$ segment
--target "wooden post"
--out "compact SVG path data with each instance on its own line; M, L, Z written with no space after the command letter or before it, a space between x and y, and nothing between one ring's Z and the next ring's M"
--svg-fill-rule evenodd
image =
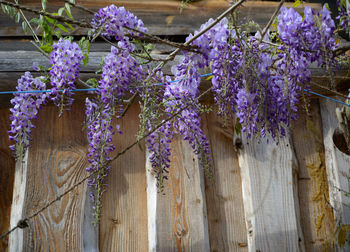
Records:
M309 108L309 115L304 111L300 111L298 120L293 123L293 143L299 165L298 180L298 189L301 218L301 223L305 241L305 245L306 251L328 251L335 248L333 242L335 221L332 208L329 204L329 193L325 159L325 152L323 143L322 126L322 120L318 100L312 99Z
M111 172L108 176L106 190L103 196L102 205L101 220L99 226L99 247L101 251L146 251L148 246L147 221L147 205L145 163L145 153L137 146L135 146L111 164ZM120 128L123 133L122 135L116 133L114 141L116 148L116 152L120 151L135 141L135 137L139 128L139 105L135 104L129 108L126 116L114 123L120 124Z
M245 227L241 177L237 154L232 144L234 131L231 121L225 128L222 121L215 111L203 116L203 127L210 142L212 154L212 178L206 178L206 195L208 215L209 235L211 251L248 251L247 236L247 231Z
M82 106L74 105L71 112L64 112L63 116L58 118L57 107L46 107L39 114L39 119L33 123L37 126L32 133L33 138L23 163L18 163L16 168L14 193L11 217L11 225L16 225L19 219L33 214L59 195L86 176L87 161L86 156L87 145L86 136L82 131L84 115ZM83 247L83 236L84 208L86 184L78 187L32 219L28 221L29 227L15 232L10 236L10 251L21 251L25 250L40 251L81 251Z
M210 251L209 242L205 195L204 194L204 182L203 171L198 162L198 158L194 155L192 150L188 143L178 138L171 144L172 151L171 164L169 171L169 180L165 181L164 193L157 193L155 185L156 181L148 175L147 184L148 213L149 251ZM148 173L151 168L149 161L147 161L146 168Z
M248 140L243 133L242 142L242 148L238 152L238 159L241 170L244 208L246 219L246 223L248 234L248 245L249 251L305 251L303 235L301 229L299 219L299 207L297 195L296 173L297 165L292 146L289 136L282 138L278 145L269 137L269 143L266 143L266 139L259 140L254 138Z
M10 126L9 117L9 109L1 109L0 112L0 176L0 233L2 234L6 232L11 228L10 224L11 216L11 206L13 195L13 188L15 169L15 160L12 152L9 147L10 143L8 132ZM8 245L9 237L0 240L0 251L5 251L8 249Z
M325 148L326 166L328 178L330 198L330 202L334 209L334 213L338 224L350 224L350 197L346 194L350 192L349 174L350 160L350 156L340 151L333 142L333 136L334 132L339 126L336 116L336 109L337 105L335 102L326 100L321 100L321 109L323 129L323 139Z

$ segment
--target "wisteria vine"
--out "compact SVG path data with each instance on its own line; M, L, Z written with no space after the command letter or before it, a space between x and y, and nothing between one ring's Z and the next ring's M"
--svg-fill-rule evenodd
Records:
M164 62L156 67L152 65L144 65L140 60L141 54L149 55L149 51L142 42L137 41L132 37L142 38L147 29L142 21L123 7L113 5L100 9L94 16L91 22L91 40L101 36L112 44L110 53L104 58L99 79L91 82L97 90L93 99L86 98L86 120L87 138L89 142L88 159L89 163L88 172L98 174L88 182L92 189L91 197L95 204L96 221L101 213L101 198L110 168L111 154L115 149L114 131L121 133L115 119L119 113L117 108L123 107L123 103L131 97L139 96L141 108L139 138L147 137L147 145L154 175L157 179L159 188L162 189L170 167L171 143L175 135L181 135L187 141L198 156L202 167L209 173L210 163L210 144L201 127L200 114L207 109L199 101L201 74L206 71L212 71L211 90L220 115L226 120L237 117L247 137L257 136L262 137L270 136L277 141L281 137L285 136L290 123L297 118L298 105L310 79L309 65L315 63L331 71L337 63L333 53L337 46L335 38L336 25L332 19L329 11L325 6L318 12L306 6L302 15L292 8L281 8L277 20L276 29L271 31L261 38L259 33L252 35L233 17L225 18L209 29L215 20L211 19L186 38L187 42L202 31L207 31L189 44L196 50L183 51L183 57L179 64L172 68L173 79L162 72ZM53 44L50 53L51 66L47 75L35 78L28 72L19 80L17 90L45 90L47 83L51 83L52 88L50 93L30 93L16 94L12 101L10 139L16 143L11 146L17 158L22 158L29 144L31 130L34 126L32 122L42 105L49 99L60 108L60 114L74 103L71 90L76 88L75 83L79 77L81 62L86 57L80 44L73 42L69 39L61 38ZM154 128L172 115L176 116L151 133ZM342 28L350 23L340 17ZM142 53L135 47L141 45Z

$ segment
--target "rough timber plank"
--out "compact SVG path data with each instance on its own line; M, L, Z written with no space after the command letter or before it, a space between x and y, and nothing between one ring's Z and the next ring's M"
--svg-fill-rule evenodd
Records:
M335 111L337 104L331 101L325 100L321 100L321 109L323 129L323 138L325 149L326 166L328 178L330 197L330 202L334 209L334 214L338 224L350 224L350 197L343 192L350 192L349 176L350 176L349 172L350 156L345 154L338 149L333 142L333 134L335 129L339 126Z
M333 239L335 222L332 209L329 203L329 194L327 176L325 162L325 152L323 143L322 128L322 120L319 107L319 103L316 99L311 101L309 109L309 116L301 111L299 118L294 124L293 129L293 143L299 165L298 182L298 189L300 209L301 223L304 236L306 251L314 252L323 251L327 251L334 248Z
M10 219L12 198L14 177L15 171L15 161L12 154L11 150L9 148L10 143L7 132L9 129L9 109L1 109L0 112L0 170L0 234L4 233L10 229ZM6 251L8 244L8 237L0 241L0 251Z
M17 174L15 180L17 180L17 175L24 175L22 183L25 185L25 193L23 193L23 208L17 210L22 211L22 216L29 216L39 209L86 175L85 167L87 166L87 160L85 156L87 148L86 137L82 130L84 115L81 110L81 106L75 105L70 112L65 112L61 118L58 118L57 108L53 107L47 107L39 113L40 120L36 121L37 128L32 131L33 140L27 154L26 163L27 173ZM9 246L19 243L23 243L23 250L28 251L81 251L83 246L82 231L84 213L85 191L84 185L77 188L37 216L29 222L29 228L23 229L23 240L17 240ZM11 251L23 251L20 249Z
M148 176L148 193L149 233L149 240L149 251L191 251L200 252L209 251L209 243L206 204L204 193L204 182L203 171L200 167L197 159L188 143L178 138L171 144L172 151L171 164L169 171L169 180L165 181L165 187L163 192L157 194L155 186L156 181ZM148 161L146 165L147 173L151 168L150 163Z
M295 175L297 166L292 146L288 136L280 140L278 146L271 138L267 145L265 138L260 144L256 138L248 140L243 134L242 143L242 148L238 153L239 164L241 171L243 194L244 209L246 218L246 223L248 234L248 245L249 251L305 251L304 244L304 240L299 221L299 209L297 195L297 188Z
M145 153L136 146L112 163L111 173L108 177L106 191L103 196L99 238L99 245L100 251L147 251L148 244L147 225L147 203L146 186L145 163ZM115 144L118 152L130 144L135 141L135 135L137 135L139 118L138 116L139 110L138 104L134 104L129 110L124 118L117 121L124 135L116 136Z
M158 35L187 35L197 29L210 18L215 18L228 8L228 2L224 0L217 0L195 1L192 3L180 13L179 9L181 5L181 1L165 0L139 1L111 1L101 0L97 1L91 0L85 1L77 1L77 3L96 11L100 8L109 5L113 3L118 6L125 6L126 9L132 12L144 22L150 33ZM270 17L276 9L278 2L260 1L248 2L240 9L238 19L245 21L253 20L262 27L268 22ZM0 36L24 36L21 26L17 24L1 11L0 16ZM90 21L92 16L84 11L73 9L73 16L78 20ZM49 1L48 8L48 12L57 12L57 9L63 5L61 1ZM40 1L34 0L28 1L21 1L21 3L27 6L40 8ZM72 33L75 35L87 34L87 29L78 28ZM321 4L306 4L309 6L319 9ZM285 6L291 6L293 3L286 3ZM33 15L26 13L30 19Z
M233 128L231 123L225 128L222 121L216 114L216 112L212 112L203 117L203 126L209 139L212 153L212 178L206 178L206 196L208 216L209 235L211 251L248 251L247 238L247 232L245 226L240 169L238 163L238 158L233 145Z

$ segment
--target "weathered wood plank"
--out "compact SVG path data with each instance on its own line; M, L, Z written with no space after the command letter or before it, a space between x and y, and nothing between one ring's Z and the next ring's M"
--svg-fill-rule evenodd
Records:
M336 221L341 224L350 224L350 197L346 193L350 191L350 185L349 181L350 171L349 173L350 156L340 151L335 145L333 141L333 135L336 128L339 127L335 112L335 110L338 105L332 101L326 100L320 100L323 130L323 138L325 150L326 166L328 178L330 198L330 202L333 207Z
M16 210L23 212L21 216L29 216L35 212L58 195L74 184L86 175L85 169L87 165L86 153L87 147L86 137L82 130L84 118L84 113L81 112L83 106L75 105L70 112L65 112L61 118L58 118L56 107L47 107L39 113L40 120L36 121L37 128L32 131L33 140L27 154L27 159L25 165L27 171L20 174L16 174L15 180L21 180L20 176L23 176L21 183L18 184L18 188L25 187L25 193L23 193L23 207ZM83 246L82 231L83 224L85 195L86 186L80 186L67 195L33 219L29 223L29 228L23 230L23 240L13 240L10 244L10 248L17 243L23 243L23 250L28 251L81 251ZM23 251L20 249L11 251Z
M247 238L247 232L245 227L241 180L240 171L237 154L234 149L233 143L233 128L231 122L225 128L221 119L216 114L216 110L203 117L203 127L209 139L212 153L212 167L213 177L206 180L206 196L208 215L209 235L211 251L248 251Z
M10 224L11 208L13 188L15 168L15 161L13 157L12 152L9 148L10 143L7 131L9 130L9 113L8 109L1 109L0 112L0 161L1 159L0 166L0 233L2 234L10 229ZM0 240L0 251L6 251L8 247L8 236L7 238Z
M145 163L145 154L136 146L112 163L111 173L108 177L106 191L103 196L99 236L99 245L100 251L147 251L148 244L147 225L147 203L146 186ZM117 120L124 135L116 136L114 142L118 152L130 144L135 141L135 135L137 134L139 117L138 118L139 109L138 104L134 104L123 119Z
M335 221L332 208L329 204L329 194L327 176L325 162L325 152L323 144L322 127L322 119L320 113L319 104L318 100L313 99L309 108L309 115L301 111L300 116L293 126L293 142L299 166L298 181L298 189L301 220L301 224L304 236L306 251L327 251L334 248L334 244L332 239L334 232Z
M300 227L298 199L296 198L297 188L295 177L297 166L291 141L288 136L280 140L278 146L271 138L267 144L263 139L260 144L257 139L248 139L243 134L242 143L242 148L238 153L239 164L241 171L244 208L248 233L248 245L249 251L305 251L303 235Z
M35 62L46 67L49 67L49 61L43 55L38 52L32 51L14 51L8 52L0 51L0 91L9 91L14 90L17 84L17 80L27 71L31 71L35 76L40 74L33 71L33 63ZM92 52L90 55L90 60L88 65L82 67L80 79L85 80L93 77L98 78L98 76L94 74L100 67L100 63L103 56L107 55L107 52ZM310 69L312 76L311 82L312 81L319 85L327 87L328 85L329 79L325 71L313 65ZM336 84L344 86L349 85L350 88L349 78L344 79L348 71L346 70L339 70L335 78ZM167 63L163 69L164 74L171 75L171 67L179 63L183 56L179 55L175 59L174 61ZM0 103L0 107L5 107L9 106L9 102L13 95L1 95ZM75 96L78 100L84 100L86 96L86 93L76 93ZM316 89L312 86L315 91L325 95L332 94L324 89ZM209 85L209 81L203 82L203 89L206 89L204 85ZM165 58L165 55L153 55L156 57ZM79 83L77 87L83 87Z
M180 13L179 9L182 1L166 0L138 1L120 1L116 2L103 0L101 1L85 0L78 3L95 11L102 7L104 7L113 3L119 6L125 6L126 9L132 12L141 19L142 19L151 34L160 35L187 35L197 29L210 18L215 18L228 8L228 2L224 0L217 0L195 1L192 3ZM253 20L262 27L269 21L270 17L274 12L279 2L263 1L257 1L251 2L247 1L240 9L238 19L245 21ZM0 36L24 36L22 28L2 12L0 14ZM73 9L73 16L78 20L86 20L88 23L92 16L84 11ZM61 1L50 1L48 7L48 12L55 12L59 7L63 5ZM36 7L40 8L40 2L32 0L30 1L22 1L25 6ZM87 29L78 28L72 33L75 35L83 35L87 34ZM312 4L308 3L307 5L317 9L320 9L320 4ZM286 3L285 6L291 6L293 3ZM28 12L28 18L33 17ZM301 5L299 9L304 8Z
M204 182L203 171L199 165L198 159L186 141L176 138L171 145L172 151L171 162L171 166L169 170L169 180L165 181L165 187L163 193L157 193L155 186L156 181L149 177L148 180L148 193L149 233L149 240L149 251L209 251L208 222L207 224L206 202L204 192ZM147 173L151 168L150 163L148 161L146 165Z

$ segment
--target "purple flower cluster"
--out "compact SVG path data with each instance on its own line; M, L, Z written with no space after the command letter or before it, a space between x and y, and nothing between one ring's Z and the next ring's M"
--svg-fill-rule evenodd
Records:
M34 126L31 120L37 117L38 109L40 109L43 103L44 105L48 94L41 92L34 93L15 93L13 99L11 99L11 103L14 107L10 109L11 114L10 118L11 122L11 128L9 132L10 136L10 140L14 140L16 144L9 146L15 153L16 158L21 159L25 151L29 147L30 135L31 131ZM34 78L30 72L26 72L18 81L17 91L32 91L45 90L46 86L39 76L39 78Z
M111 159L109 155L115 148L112 142L112 138L114 134L114 131L112 123L113 114L110 106L105 106L101 99L95 99L92 101L87 98L86 101L86 109L88 138L89 144L88 154L87 154L90 165L86 170L91 173L97 172L96 176L95 176L87 182L89 186L96 190L89 195L95 204L95 212L97 219L100 213L103 189L102 188L110 169L108 163Z
M135 92L135 88L132 88L131 83L141 81L144 74L142 68L135 59L130 55L129 50L134 50L127 44L122 42L118 42L118 47L121 49L118 49L112 46L111 51L104 59L104 65L102 69L102 74L100 82L99 80L101 98L105 104L112 103L124 96L128 92L132 93Z
M64 106L71 106L74 99L70 97L74 94L69 89L75 89L74 81L78 78L80 71L80 62L84 57L82 52L80 48L76 43L61 39L58 42L53 44L53 50L50 55L50 62L52 65L50 72L51 77L52 93L51 98L56 105L60 107L60 113L62 113ZM61 94L59 90L63 90Z
M101 34L109 38L113 37L117 40L125 41L130 39L124 35L129 34L132 36L141 35L136 32L129 30L125 29L125 27L131 28L143 32L147 32L147 28L144 27L144 23L133 14L128 11L123 7L117 7L113 4L104 8L100 9L98 13L96 13L91 23L94 33L101 31L103 32Z
M344 4L339 3L339 0L337 0L337 4L339 12L337 17L335 18L340 22L339 24L340 28L346 31L347 32L349 32L350 26L350 5L349 3L347 7L345 2Z
M335 40L333 37L335 26L334 22L331 17L329 10L324 6L322 10L318 13L309 7L305 7L304 14L304 19L293 9L283 7L278 17L278 29L280 40L288 46L297 50L301 55L301 57L305 57L309 62L318 62L319 65L323 64L327 64L330 66L330 60L332 57L332 51L335 47Z

